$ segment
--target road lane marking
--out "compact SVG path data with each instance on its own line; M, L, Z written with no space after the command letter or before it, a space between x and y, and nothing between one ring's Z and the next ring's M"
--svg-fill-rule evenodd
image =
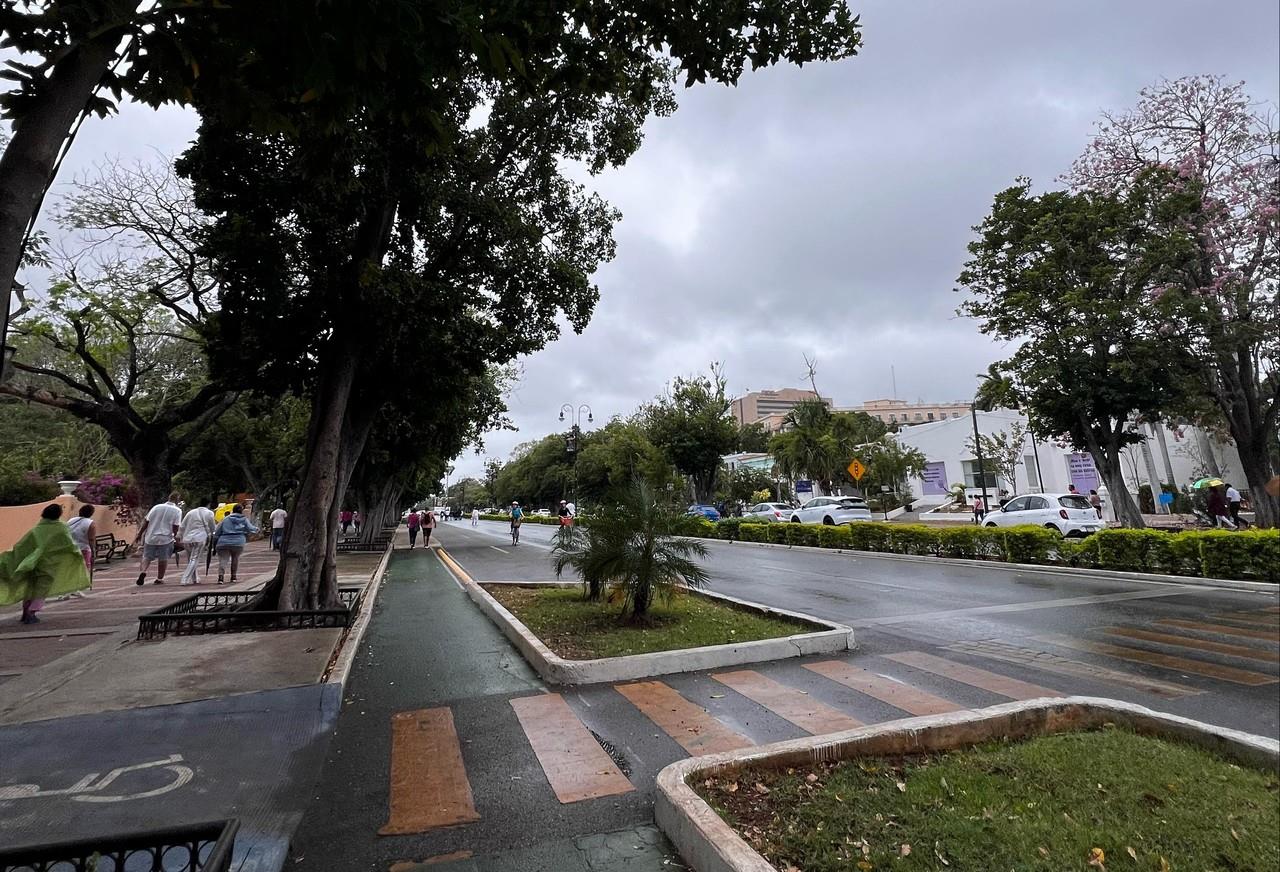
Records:
M1037 638L1048 643L1077 650L1153 665L1182 672L1200 675L1247 686L1258 686L1280 682L1279 677L1223 665L1145 650L1057 635L1044 635Z
M1143 691L1159 697L1170 699L1199 694L1205 691L1171 682L1148 678L1090 663L1068 659L1052 652L1020 647L993 640L959 642L949 645L947 649L971 654L989 659L1031 667L1040 670L1072 677L1113 683Z
M1020 700L1063 696L1058 691L965 664L960 663L919 651L907 651L883 656L888 659L1011 699Z
M1262 639L1270 641L1280 641L1280 633L1274 631L1234 626L1171 618L1156 620L1157 624L1212 633Z
M813 735L837 732L862 726L861 722L832 707L818 701L808 695L751 670L742 670L733 672L712 674L712 678Z
M392 739L389 788L389 820L378 832L379 836L420 833L438 828L473 822L480 818L475 808L471 786L467 777L451 710L447 707L399 712L391 717Z
M1092 595L1059 599L997 605L970 607L943 611L925 612L878 618L849 621L848 625L855 628L918 622L931 622L937 619L968 615L1012 613L1054 608L1078 607L1110 602L1179 596L1205 592L1208 588L1196 587L1188 590L1189 585L1178 585L1179 589L1147 590L1121 593Z
M673 689L658 680L619 685L614 688L691 755L696 756L750 747L755 743L730 729L701 707L690 702Z
M804 668L914 715L939 714L963 709L963 706L933 695L905 683L851 665L843 661L823 661L817 663L805 664Z
M511 699L510 703L556 796L562 804L630 792L635 788L559 694L545 694Z
M504 554L509 552L505 549L490 545L489 547Z
M1211 641L1188 636L1165 633L1127 627L1109 627L1102 629L1106 634L1211 652L1276 664L1280 664L1280 651L1271 651L1240 645Z

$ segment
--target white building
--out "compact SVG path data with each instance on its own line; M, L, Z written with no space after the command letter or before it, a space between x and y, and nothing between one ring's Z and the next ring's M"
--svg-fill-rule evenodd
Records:
M1139 429L1148 437L1145 445L1139 444L1128 447L1121 456L1125 479L1135 496L1140 485L1152 481L1144 448L1149 446L1151 466L1157 479L1171 479L1181 488L1208 474L1211 464L1206 454L1211 454L1223 478L1239 486L1245 482L1236 448L1221 443L1190 426L1161 427L1164 442L1154 430L1143 424ZM973 439L973 418L967 416L906 427L895 436L900 443L920 450L929 462L923 477L912 481L912 494L921 505L934 505L946 502L951 484L963 482L969 494L980 492L977 458L967 446ZM984 465L988 495L995 496L1003 489L1010 494L1041 491L1056 492L1066 491L1072 483L1084 494L1101 483L1090 455L1051 440L1027 438L1012 481L997 480L989 465ZM1018 412L1003 410L976 413L979 433L992 437L1018 423L1026 427L1027 419Z

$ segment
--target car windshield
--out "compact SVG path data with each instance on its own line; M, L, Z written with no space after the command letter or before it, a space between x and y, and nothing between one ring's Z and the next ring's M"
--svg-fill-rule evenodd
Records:
M867 504L865 501L857 499L847 498L839 501L838 504L839 508L852 509L866 508Z
M1091 509L1092 507L1088 499L1082 495L1076 495L1065 495L1059 498L1059 504L1065 508L1074 509Z

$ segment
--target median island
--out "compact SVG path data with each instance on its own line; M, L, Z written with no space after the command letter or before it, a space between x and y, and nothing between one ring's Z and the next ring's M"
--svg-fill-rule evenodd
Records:
M1009 742L995 742L955 751L908 757L861 757L781 769L756 767L725 771L690 784L736 832L777 869L810 872L883 869L906 870L1030 870L1095 869L1180 870L1229 869L1241 872L1271 872L1280 867L1280 781L1276 773L1237 765L1190 744L1143 736L1118 727Z
M482 586L558 656L572 660L615 657L786 637L823 628L781 617L754 613L729 604L686 592L653 603L641 621L622 617L618 603L584 599L580 587L525 587L503 584Z

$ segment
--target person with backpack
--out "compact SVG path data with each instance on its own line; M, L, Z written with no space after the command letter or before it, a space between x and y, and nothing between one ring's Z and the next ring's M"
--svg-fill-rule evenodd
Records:
M424 548L429 548L429 542L432 530L436 528L438 522L437 517L433 509L427 508L421 514L421 526Z
M510 514L511 520L511 529L513 541L513 545L518 545L519 529L522 523L524 514L518 502L514 500L511 505L511 510Z

